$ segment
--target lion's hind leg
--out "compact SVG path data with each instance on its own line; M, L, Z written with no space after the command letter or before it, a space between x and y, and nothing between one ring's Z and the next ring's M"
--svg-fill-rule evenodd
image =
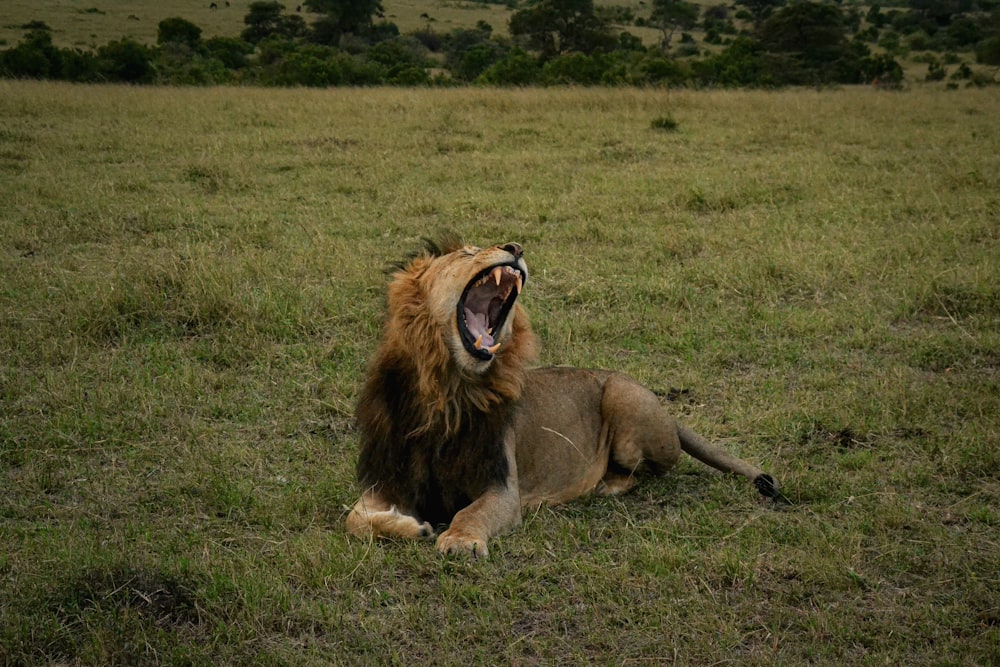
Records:
M373 491L366 491L352 509L347 519L347 530L355 535L362 537L393 537L416 538L432 537L435 533L429 523L420 521L417 517L402 512L394 505L386 501Z
M613 374L605 382L601 406L603 426L602 438L607 440L609 447L609 461L608 470L597 491L604 495L626 492L634 486L636 473L643 470L658 473L666 471L677 462L681 449L676 424L661 406L655 394L625 375Z

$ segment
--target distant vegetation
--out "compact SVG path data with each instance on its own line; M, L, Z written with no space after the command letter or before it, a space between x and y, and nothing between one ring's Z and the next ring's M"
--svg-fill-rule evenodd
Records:
M200 85L237 83L286 86L494 84L498 85L600 85L771 86L875 83L892 88L903 83L902 57L926 65L926 80L947 80L950 86L994 84L1000 61L1000 0L904 0L905 6L891 8L806 1L748 0L705 6L682 0L651 0L639 13L628 7L596 6L592 0L522 0L515 5L504 35L482 20L475 27L436 32L431 23L405 34L385 17L380 0L305 0L292 11L274 0L251 2L240 37L203 37L202 28L179 16L160 21L155 46L125 37L91 50L55 46L49 26L37 19L21 26L27 32L18 44L0 53L0 75L10 78ZM659 43L646 45L629 28L655 29ZM303 7L310 13L311 24L302 16Z

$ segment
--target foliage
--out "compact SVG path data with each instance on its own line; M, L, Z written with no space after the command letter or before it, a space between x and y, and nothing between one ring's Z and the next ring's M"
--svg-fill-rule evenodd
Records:
M755 27L759 28L767 18L771 16L775 10L786 5L786 0L735 0L734 5L744 8L749 14Z
M653 7L649 23L652 26L659 28L662 34L661 45L664 50L669 48L674 33L678 30L688 30L696 25L699 17L699 6L686 0L653 0Z
M429 83L429 76L426 71L429 65L426 55L426 49L419 41L412 37L400 37L390 40L381 41L371 47L366 53L365 57L367 61L378 64L383 69L385 82L391 85L421 85Z
M661 31L660 45L647 47L636 33L627 29L613 35L608 21L626 19L627 12L606 8L598 11L591 0L533 0L510 14L510 38L480 19L475 26L437 33L430 18L417 30L402 35L396 23L374 19L384 14L378 0L318 0L307 8L320 13L309 27L301 16L301 4L292 15L276 0L255 0L249 4L241 37L203 37L200 26L177 16L159 22L154 47L119 41L91 50L56 47L47 23L36 20L21 24L28 30L16 46L0 51L0 76L66 80L205 85L251 82L266 85L449 85L460 83L511 85L567 85L772 86L851 84L878 80L880 85L901 85L903 70L896 58L931 63L926 57L937 52L943 65L970 65L974 57L983 66L994 64L999 22L995 0L920 0L908 8L843 8L835 3L800 1L785 6L781 0L745 4L734 14L727 5L708 6L698 25L699 5L682 0L653 0L648 13L635 22ZM963 78L987 86L993 77L980 69ZM681 47L665 54L677 30L682 30ZM881 53L873 56L869 44L877 41ZM940 80L944 71L935 69L929 79Z
M651 120L651 128L668 132L674 132L678 130L680 124L672 116L666 115L668 116L660 116Z
M719 53L710 56L701 61L694 61L691 66L694 78L699 84L709 86L769 86L777 84L766 68L763 49L759 42L749 37L737 37L732 43Z
M323 17L313 26L317 41L325 44L338 45L342 36L348 34L363 37L369 34L374 26L374 17L384 17L384 11L380 0L304 0L304 6Z
M986 32L987 36L977 46L975 51L977 62L988 65L1000 67L1000 7L993 11L987 24Z
M882 87L894 88L900 86L903 80L903 68L891 55L885 53L870 56L861 60L861 68L862 80L867 83L875 83Z
M202 30L196 25L182 18L176 17L165 19L158 24L157 44L165 44L170 43L183 44L193 48L197 46L201 40L201 36Z
M764 51L771 55L768 68L777 82L788 84L855 83L858 79L858 59L867 55L867 49L858 41L851 45L848 41L841 10L834 5L811 2L796 2L780 9L763 22L758 32L758 39Z
M560 54L575 52L586 54L613 49L615 41L609 31L608 24L597 16L594 10L593 0L540 0L514 13L511 17L509 27L511 33L515 38L522 37L528 48L540 52L542 59L546 60Z
M254 53L254 46L245 40L223 37L214 37L203 41L202 46L208 55L219 60L226 68L233 70L240 70L248 66L250 62L248 57Z
M506 56L491 65L475 80L479 83L489 85L506 86L526 86L535 83L539 77L540 67L538 60L522 49L516 47L507 52Z
M307 32L305 23L301 16L294 14L284 14L284 5L274 0L256 0L250 3L248 12L243 21L247 26L241 34L241 38L248 43L257 44L269 37L278 37L290 39L304 36Z
M3 52L0 56L0 66L7 77L17 78L61 78L63 62L63 51L53 45L51 32L47 30L32 30L26 34L23 40L16 46Z
M154 54L151 49L133 40L127 38L111 42L99 48L97 52L97 64L100 74L108 80L137 84L153 83L155 76Z
M494 40L485 39L462 49L457 48L457 43L450 42L447 54L447 62L449 69L455 77L463 81L475 81L484 71L504 58L510 50Z

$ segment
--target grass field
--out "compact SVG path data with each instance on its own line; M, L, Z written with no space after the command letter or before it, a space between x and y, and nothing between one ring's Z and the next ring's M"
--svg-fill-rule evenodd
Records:
M288 90L95 87L0 81L0 651L0 664L532 664L985 665L1000 662L1000 98L994 90L687 92L616 90ZM684 459L675 471L622 498L590 500L531 513L522 529L492 544L489 562L439 557L431 544L348 539L342 521L355 497L353 403L379 328L385 267L446 226L475 244L520 240L533 273L523 298L542 340L544 362L611 367L629 372L654 389L683 421L780 478L791 505L763 504L750 486Z

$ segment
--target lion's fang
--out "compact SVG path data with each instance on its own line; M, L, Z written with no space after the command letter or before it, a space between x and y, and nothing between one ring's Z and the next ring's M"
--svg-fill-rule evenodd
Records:
M495 354L502 344L498 343L497 343L491 347L487 348L487 351L491 354Z
M500 286L501 282L502 274L502 270L500 266L496 266L492 273L492 276L497 286Z
M481 333L474 343L474 347L478 350L483 348L482 344L483 336Z

